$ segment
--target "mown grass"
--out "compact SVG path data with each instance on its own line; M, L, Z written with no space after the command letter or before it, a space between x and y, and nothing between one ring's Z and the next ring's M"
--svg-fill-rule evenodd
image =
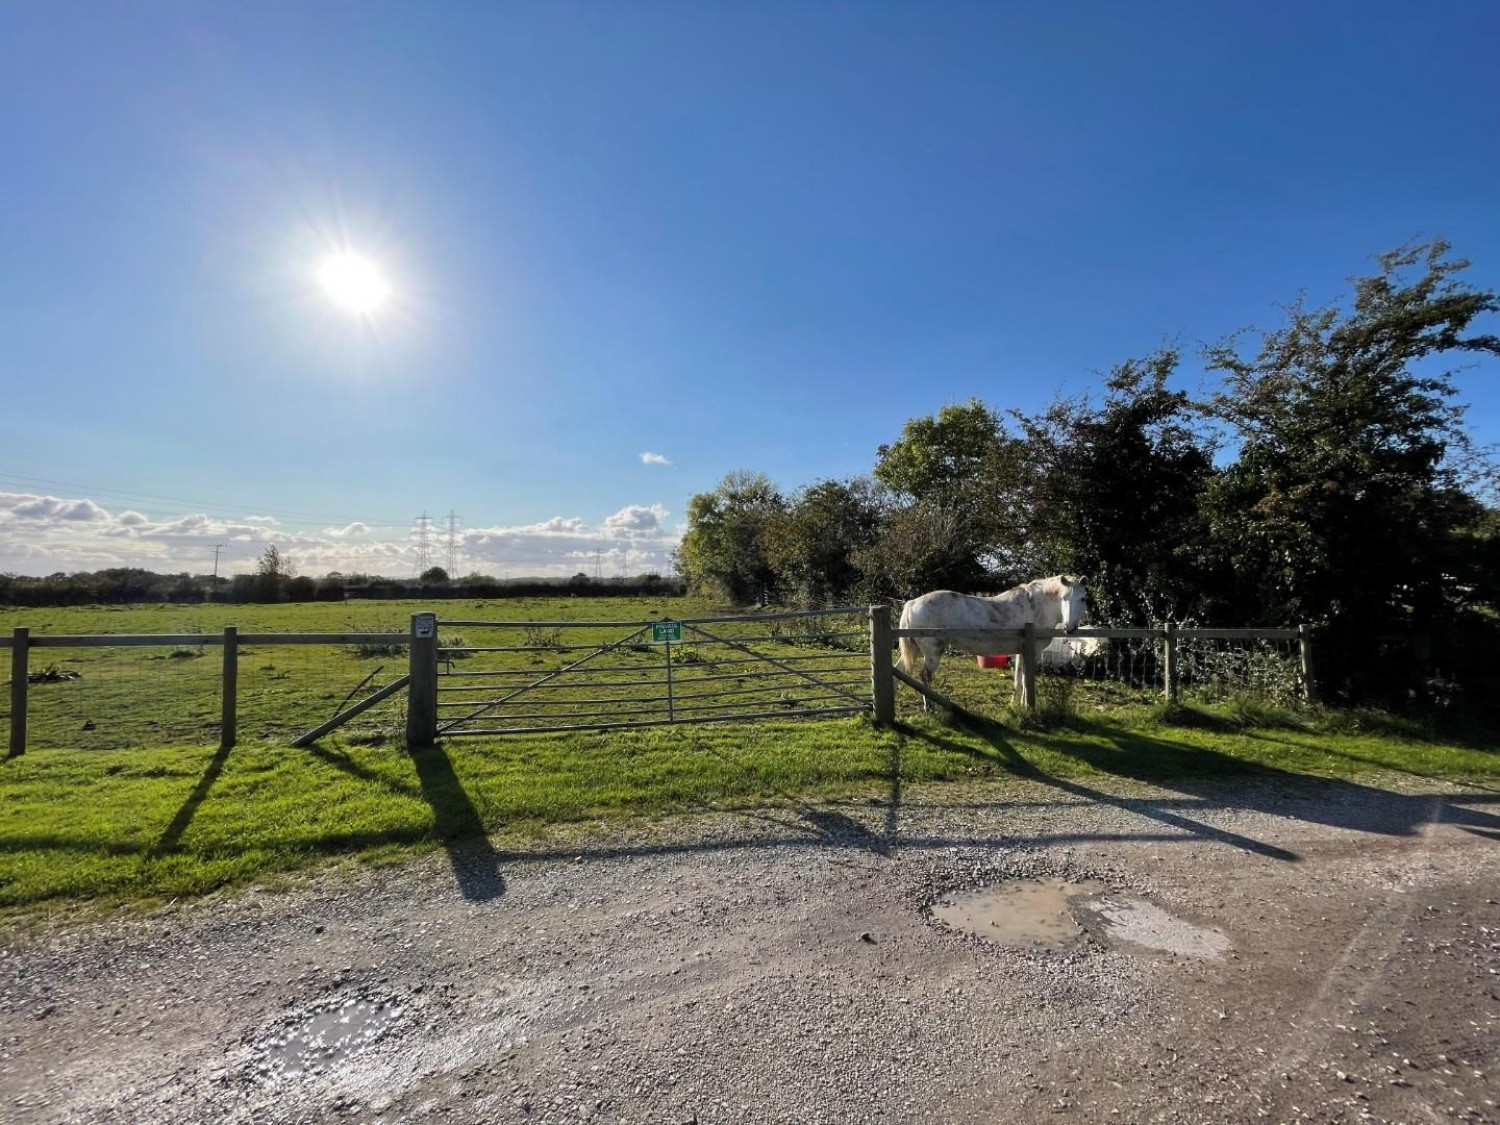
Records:
M881 731L864 719L752 723L450 740L435 749L408 755L395 740L340 733L300 751L241 722L241 744L226 753L205 745L149 744L142 748L40 749L0 764L0 908L14 915L87 904L146 902L196 895L338 860L385 863L479 836L525 852L578 826L607 820L643 832L641 818L716 810L899 801L907 786L979 778L1049 783L1077 797L1140 781L1196 795L1202 782L1296 783L1310 776L1335 780L1342 792L1389 772L1500 787L1500 759L1494 734L1450 732L1377 714L1279 708L1252 698L1166 708L1119 686L1044 682L1039 715L1020 716L1002 703L1010 678L953 663L939 672L939 683L982 716L921 715L903 688L900 727ZM180 631L184 620L212 628L334 630L402 623L416 607L362 602L346 606L190 607L26 612L36 632L101 632L100 616L121 632ZM517 602L444 606L445 616L551 620L710 615L712 606L675 600L654 604L555 599L525 606ZM190 666L215 662L184 657L157 663ZM379 660L351 658L351 675ZM188 706L161 695L151 706ZM212 727L212 699L198 722Z
M1291 726L1240 726L1223 713L1143 713L1066 721L1039 730L1019 722L918 720L893 731L878 730L864 719L712 726L455 741L413 755L392 747L328 742L303 750L253 744L220 753L188 747L106 751L47 751L0 765L0 905L16 908L76 900L149 900L196 894L345 856L379 863L482 833L518 845L570 824L672 813L889 799L911 784L1013 778L1067 785L1111 778L1181 787L1204 777L1286 782L1309 775L1359 780L1387 770L1489 784L1500 782L1500 756L1482 746L1413 740L1384 733L1341 733Z

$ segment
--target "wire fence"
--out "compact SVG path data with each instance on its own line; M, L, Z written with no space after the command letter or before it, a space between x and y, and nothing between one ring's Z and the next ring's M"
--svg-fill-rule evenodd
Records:
M1250 637L1199 637L1188 634L1177 637L1173 672L1178 699L1217 702L1247 693L1276 703L1291 703L1306 696L1298 639L1286 636ZM1166 691L1166 642L1162 636L1155 637L1056 639L1042 650L1038 673L1042 677L1070 677L1090 684L1107 685L1159 699Z
M110 749L170 745L212 745L224 739L225 635L201 632L177 634L31 638L26 670L24 743L26 749ZM259 739L285 743L406 673L406 638L379 643L319 642L313 636L258 642L252 633L235 647L234 706L238 740ZM401 740L404 724L404 697L399 694L351 720L343 729L345 738L369 741ZM11 746L16 696L11 652L0 649L7 675L0 690L0 743Z
M1170 686L1168 679L1167 639L1163 630L1119 630L1130 635L1059 637L1039 645L1036 678L1040 701L1086 710L1156 703L1170 694L1180 704L1217 704L1246 697L1279 705L1296 705L1311 698L1305 640L1294 630L1266 630L1256 636L1249 630L1180 630L1174 635ZM981 658L950 648L942 659L934 686L939 692L966 709L980 713L1011 706L1018 659L1013 653ZM911 715L921 710L921 699L911 691L897 695L898 714Z

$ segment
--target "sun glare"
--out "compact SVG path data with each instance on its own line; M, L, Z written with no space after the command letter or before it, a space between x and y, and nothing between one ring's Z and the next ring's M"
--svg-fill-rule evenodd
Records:
M378 311L390 296L390 287L375 265L359 255L345 252L331 257L324 261L318 272L319 281L327 294L333 301L351 313L366 316Z

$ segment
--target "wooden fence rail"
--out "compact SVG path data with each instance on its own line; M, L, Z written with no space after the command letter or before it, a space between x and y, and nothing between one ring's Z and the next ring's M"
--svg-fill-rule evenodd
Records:
M31 636L27 627L16 627L9 636L0 636L0 649L11 649L10 718L8 757L17 757L26 751L28 735L29 654L32 649L88 648L197 647L222 647L220 746L227 749L237 742L238 667L241 650L251 646L366 645L370 644L411 645L416 632L415 623L412 633L243 633L231 625L216 633L111 634ZM371 700L346 710L318 730L321 735L367 709ZM393 692L388 689L380 696L381 700Z

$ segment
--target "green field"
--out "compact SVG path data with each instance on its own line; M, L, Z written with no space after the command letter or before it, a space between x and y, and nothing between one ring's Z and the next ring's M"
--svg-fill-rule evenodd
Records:
M1146 781L1188 791L1203 777L1279 783L1307 775L1355 780L1395 772L1411 777L1460 779L1487 787L1500 781L1500 760L1492 740L1445 737L1379 716L1282 711L1248 699L1169 712L1109 685L1048 686L1040 718L1018 716L996 702L1009 677L975 669L972 661L945 662L938 685L993 714L991 720L958 722L917 714L903 688L902 726L878 731L865 718L745 723L445 740L438 748L408 755L387 726L338 732L306 750L290 749L287 734L309 717L320 719L378 658L345 653L326 682L295 666L284 681L288 709L306 708L292 723L259 711L241 720L241 743L227 752L215 747L217 651L204 656L134 657L145 668L124 698L162 728L200 725L203 738L130 738L131 746L42 746L0 765L0 907L27 913L93 902L152 901L304 869L339 857L383 863L481 833L517 851L547 846L580 825L619 820L645 832L646 818L718 810L889 802L914 785L1026 778L1085 794L1124 781ZM389 627L400 632L417 606L399 603L4 611L0 627L26 624L36 633L215 631L230 623L246 631L337 631ZM714 607L686 600L559 599L439 605L445 618L568 620L708 616ZM32 692L88 684L107 673L80 660L80 679L33 686ZM303 700L315 680L327 694L314 709ZM200 678L197 695L183 693L182 671ZM34 670L63 651L33 650ZM281 660L252 652L247 662Z
M181 743L216 744L219 738L222 649L214 645L191 643L148 648L33 648L29 672L42 678L28 689L28 747L51 749L107 749ZM667 616L702 617L723 611L696 599L557 598L442 602L435 605L369 601L275 605L173 605L0 611L0 636L25 625L35 637L59 634L219 634L231 624L242 634L379 632L407 634L412 613L435 608L445 620L647 621ZM241 643L238 665L239 740L289 741L332 716L345 702L369 693L407 672L407 652L402 645L269 645ZM454 699L492 696L498 684L523 683L567 665L588 648L628 637L630 629L578 627L561 630L458 630L444 626L439 639L445 645L511 647L518 651L497 653L462 648L444 667ZM646 685L625 697L646 695L662 670L663 648L643 643L624 647L612 659L621 675ZM400 693L344 730L344 736L374 741L402 734L404 697ZM679 690L689 692L702 645L684 645L674 653ZM771 642L766 629L739 628L746 639L763 646ZM0 698L0 735L8 724L9 694ZM757 697L780 703L777 682ZM857 652L845 660L864 677Z

